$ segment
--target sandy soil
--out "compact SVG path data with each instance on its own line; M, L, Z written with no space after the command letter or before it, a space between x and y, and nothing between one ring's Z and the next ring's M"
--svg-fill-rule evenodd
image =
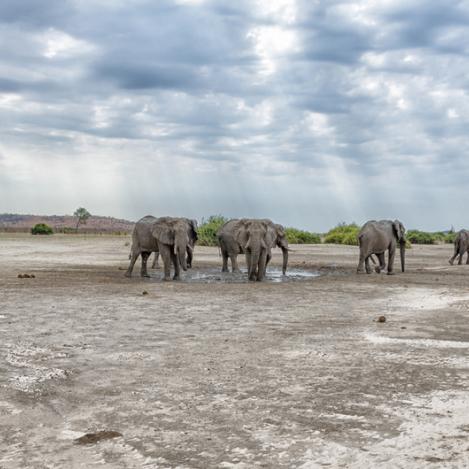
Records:
M415 247L408 252L408 273L392 275L356 275L357 248L330 246L294 246L290 264L297 276L280 282L274 268L271 281L247 284L243 279L216 273L221 261L215 248L197 248L193 272L180 282L160 282L161 271L152 271L152 279L140 279L137 268L132 279L124 278L129 248L124 237L99 237L0 235L0 468L304 468L336 467L353 468L469 468L469 266L448 266L452 246ZM100 431L120 432L113 438L82 445L74 441L86 433ZM20 273L34 274L36 278L18 279ZM385 324L375 321L381 314L387 318ZM273 264L281 265L278 252Z

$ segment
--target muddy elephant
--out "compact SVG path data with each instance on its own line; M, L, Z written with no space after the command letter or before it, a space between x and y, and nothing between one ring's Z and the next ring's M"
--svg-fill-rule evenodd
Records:
M187 267L188 269L192 268L193 251L196 239L189 233L189 243L187 247L186 253L187 253L186 259ZM159 269L160 267L158 262L159 258L159 251L156 251L153 260L151 268L154 269ZM192 220L187 219L190 225L190 227L196 234L197 232L198 224L196 220L192 219Z
M228 272L228 258L231 259L232 272L239 272L237 260L237 254L245 253L249 280L256 280L260 281L264 279L267 266L272 256L271 251L273 247L278 246L282 248L283 254L283 272L286 273L288 258L288 244L283 227L275 224L271 221L267 219L233 219L224 224L217 232L217 236L220 247L223 260L222 272Z
M469 264L469 235L469 231L462 229L456 235L454 241L454 254L449 260L449 264L453 265L455 258L459 255L458 265L462 265L462 259L465 252L468 253L466 261L466 264Z
M405 270L405 229L402 223L398 220L393 221L389 220L384 220L378 221L372 220L364 224L358 235L360 254L357 272L363 272L365 267L368 274L372 273L369 261L372 255L375 254L379 261L379 266L375 267L377 274L386 268L385 259L385 251L388 250L388 259L387 274L393 275L393 265L397 244L400 248L401 268L403 273Z
M132 243L130 264L125 275L130 278L135 263L139 255L142 257L141 274L142 277L149 277L147 270L147 261L152 252L159 252L163 260L164 268L164 280L170 280L170 274L171 262L175 268L174 280L180 279L180 266L183 270L187 270L186 252L188 255L190 264L192 261L193 247L197 239L197 227L192 220L184 218L179 218L165 217L157 218L150 216L146 216L136 223L132 236Z

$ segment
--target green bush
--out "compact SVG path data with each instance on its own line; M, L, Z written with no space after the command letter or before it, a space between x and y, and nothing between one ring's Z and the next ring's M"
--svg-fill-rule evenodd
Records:
M49 235L53 234L53 231L51 227L46 224L43 223L39 223L34 226L31 230L31 234L36 235Z
M207 221L202 220L202 224L198 227L198 239L197 244L203 246L217 246L218 244L216 234L218 230L222 225L228 221L228 219L220 215L215 215L209 217Z
M358 241L357 236L359 232L359 227L355 223L349 224L341 223L332 229L326 234L324 239L324 243L354 245L358 245Z
M436 240L435 236L431 233L421 231L417 230L409 230L406 234L406 236L409 242L413 244L424 244L428 245L435 244Z
M289 227L285 229L286 238L290 244L321 244L321 239L318 234Z
M447 243L451 244L454 243L454 240L456 236L456 233L453 231L451 231L446 233L444 238L444 242Z

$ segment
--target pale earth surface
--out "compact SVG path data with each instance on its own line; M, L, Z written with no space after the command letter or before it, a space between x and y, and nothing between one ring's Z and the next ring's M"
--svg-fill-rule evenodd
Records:
M216 272L222 263L216 248L196 248L193 271L198 281L161 282L161 271L152 271L153 279L140 279L138 262L132 279L123 278L128 261L129 237L33 236L1 234L0 239L0 468L303 468L469 468L469 266L448 266L452 246L413 247L407 254L408 272L394 276L355 274L359 248L336 246L294 246L290 266L300 272L318 272L322 275L285 282L242 283L230 274L216 277L210 284L199 281L203 272ZM123 436L86 446L73 444L77 436L102 430L119 431ZM20 273L36 274L36 279L18 279ZM280 266L280 253L276 252L273 264ZM386 315L386 323L375 322L380 315Z

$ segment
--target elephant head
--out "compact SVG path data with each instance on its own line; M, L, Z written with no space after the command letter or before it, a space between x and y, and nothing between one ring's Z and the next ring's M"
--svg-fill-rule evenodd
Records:
M392 224L394 234L400 246L401 269L403 273L405 270L405 246L406 242L405 235L405 228L402 223L398 220L394 220Z
M185 272L187 270L186 251L190 243L189 233L190 229L186 220L182 219L166 217L164 218L160 218L157 223L154 224L152 234L157 240L159 244L161 243L172 248L174 245L174 250L180 265Z
M266 238L267 236L268 224L263 220L256 220L242 219L239 223L235 231L234 236L241 249L246 255L248 270L248 276L249 280L256 280L261 281L265 275L267 257L268 243Z

